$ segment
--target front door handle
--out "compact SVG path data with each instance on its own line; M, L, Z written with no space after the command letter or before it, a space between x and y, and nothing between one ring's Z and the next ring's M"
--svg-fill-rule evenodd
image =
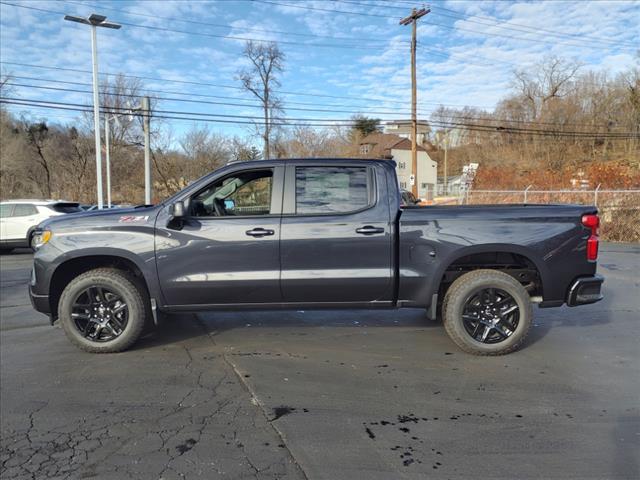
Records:
M383 233L385 232L384 228L369 226L365 226L360 228L356 229L356 233L366 235L370 235Z
M246 235L250 236L257 237L271 236L275 234L275 231L270 229L258 228L254 228L254 229L246 231Z

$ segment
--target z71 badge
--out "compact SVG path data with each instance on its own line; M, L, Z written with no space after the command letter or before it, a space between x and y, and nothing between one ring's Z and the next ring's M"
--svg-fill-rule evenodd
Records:
M121 216L119 220L120 223L132 223L145 222L147 221L149 217L147 216Z

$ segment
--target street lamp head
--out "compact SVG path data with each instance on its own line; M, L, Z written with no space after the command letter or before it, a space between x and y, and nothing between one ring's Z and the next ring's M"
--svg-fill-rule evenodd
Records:
M98 25L102 23L106 20L107 17L102 15L95 14L91 14L88 19L90 23L94 25Z
M77 23L88 24L90 25L90 23L87 19L80 17L68 15L64 15L64 20L75 22Z
M65 15L64 19L66 20L93 26L98 27L102 27L114 29L120 29L121 25L111 22L106 22L106 16L95 14L93 14L86 18L69 15Z

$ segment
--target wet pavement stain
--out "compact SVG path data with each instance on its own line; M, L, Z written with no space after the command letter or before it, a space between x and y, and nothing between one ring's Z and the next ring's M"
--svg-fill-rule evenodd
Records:
M180 444L174 448L179 452L179 455L182 455L190 450L194 447L197 442L195 439L191 438L186 440L183 444Z
M293 413L296 409L295 407L286 406L282 405L284 406L273 407L273 414L274 414L273 418L268 421L272 422L286 415Z

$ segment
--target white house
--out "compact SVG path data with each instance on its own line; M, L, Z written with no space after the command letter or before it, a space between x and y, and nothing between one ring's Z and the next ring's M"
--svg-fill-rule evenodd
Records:
M401 189L411 190L410 178L412 174L411 140L394 134L374 133L363 138L359 147L359 157L394 160L396 163L396 170ZM416 179L418 190L419 198L432 199L437 181L437 163L431 159L426 149L422 145L417 145L417 157L418 169Z

